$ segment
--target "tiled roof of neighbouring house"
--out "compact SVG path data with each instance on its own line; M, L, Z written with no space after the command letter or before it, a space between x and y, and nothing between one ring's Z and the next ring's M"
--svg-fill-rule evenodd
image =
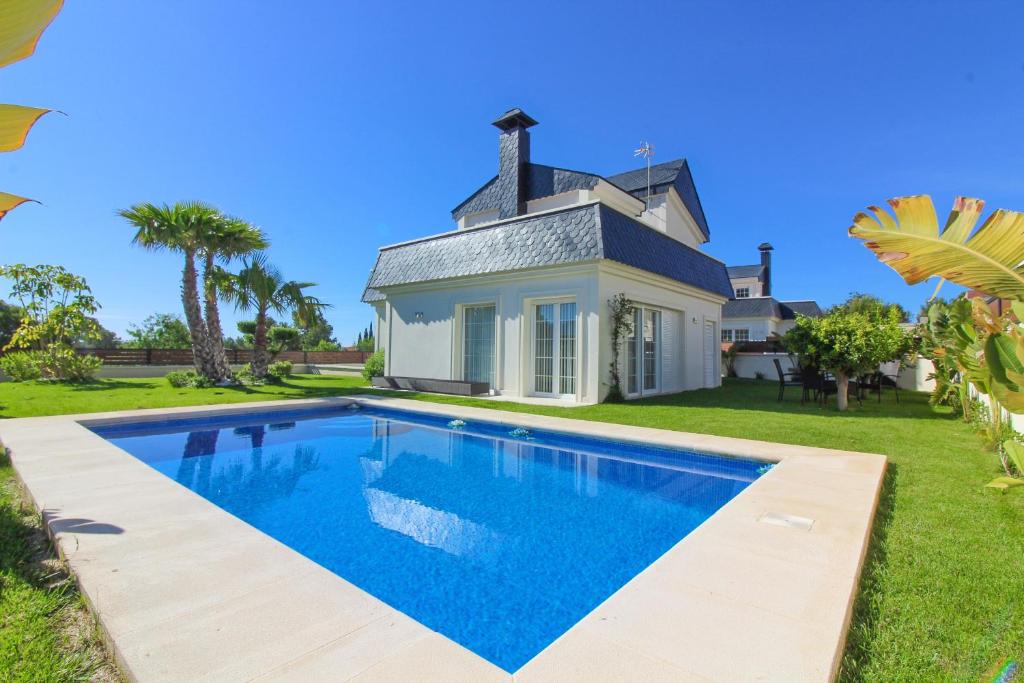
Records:
M728 297L732 292L724 264L602 204L595 203L533 217L526 216L474 229L453 232L382 248L367 284L364 301L378 300L381 288L391 286L608 259Z
M728 266L727 268L728 274L731 279L736 278L740 278L761 277L764 271L764 266L760 264L756 264L754 265Z
M574 190L593 189L602 176L595 174L530 163L526 167L527 201L555 195ZM675 187L688 211L706 237L710 235L705 216L686 160L680 159L651 166L651 193L656 194L667 192L669 187ZM452 215L455 220L470 214L494 209L498 206L496 177L491 179L453 210ZM643 200L647 192L647 168L639 169L605 177L608 182Z
M795 319L797 315L803 315L811 317L818 317L822 315L822 311L815 301L793 301L783 302L770 297L751 297L731 300L722 305L722 319L759 318L773 317L784 320Z

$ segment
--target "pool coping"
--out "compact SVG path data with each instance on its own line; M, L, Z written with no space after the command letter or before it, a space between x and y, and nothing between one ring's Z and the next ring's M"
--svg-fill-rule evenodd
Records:
M7 446L21 482L42 514L48 531L74 575L119 665L129 680L517 680L832 680L838 670L886 466L885 456L378 396L356 396L0 420L0 440ZM355 401L415 412L766 460L778 464L512 675L389 606L147 466L83 426L144 419L199 417L346 405Z

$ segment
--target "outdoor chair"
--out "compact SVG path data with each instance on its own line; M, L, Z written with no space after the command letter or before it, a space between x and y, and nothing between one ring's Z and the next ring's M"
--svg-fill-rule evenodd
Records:
M803 388L801 402L809 401L817 402L824 389L824 382L822 374L819 368L815 366L810 366L800 369L800 375Z
M787 386L803 387L803 381L792 372L788 373L783 371L780 361L776 357L773 361L777 372L779 384L778 401L783 401L784 391ZM804 402L802 397L801 402Z
M878 396L878 402L880 403L882 399L882 391L884 387L891 387L894 392L897 404L899 404L899 390L895 377L877 371L861 376L858 381L861 396L868 392L875 392Z
M834 395L838 393L838 385L836 379L831 375L823 377L820 397L824 406L827 402L829 395ZM860 383L855 377L848 378L847 397L856 399L859 405L862 405Z

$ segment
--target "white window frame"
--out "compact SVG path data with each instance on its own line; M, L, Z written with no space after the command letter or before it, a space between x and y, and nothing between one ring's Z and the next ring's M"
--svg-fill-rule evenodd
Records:
M664 380L662 371L664 350L663 328L664 328L667 310L659 306L648 305L640 303L634 306L634 311L639 310L642 325L646 311L658 312L659 324L656 330L655 389L644 389L644 382L642 339L638 339L636 350L638 355L637 362L638 375L636 392L629 393L629 351L628 336L623 340L623 357L620 361L620 366L624 371L624 384L621 388L625 397L632 399L662 394L664 390ZM686 320L684 315L681 320Z
M452 346L453 356L451 380L464 381L465 335L464 317L466 308L493 306L495 310L494 322L495 326L494 337L494 366L492 370L492 377L491 390L497 390L500 384L501 352L502 346L500 334L501 326L500 306L496 298L455 304L454 308L455 328L456 337Z
M735 296L737 299L744 298L750 298L750 286L745 286L743 287L739 287L735 289Z
M720 337L720 342L730 343L734 341L733 336L733 328L725 328L721 330Z
M524 319L528 329L525 338L527 342L525 351L527 362L523 364L527 374L526 379L527 395L546 398L574 399L578 400L582 390L582 360L583 319L578 297L574 295L564 295L549 297L531 297L524 301ZM574 394L561 394L557 390L550 392L539 392L536 388L536 306L552 304L557 312L553 341L553 368L552 387L560 390L559 362L558 353L560 345L560 304L575 303L575 328L576 332Z
M746 342L750 341L750 328L737 328L733 330L734 341L738 343L739 342ZM744 338L740 338L742 332Z

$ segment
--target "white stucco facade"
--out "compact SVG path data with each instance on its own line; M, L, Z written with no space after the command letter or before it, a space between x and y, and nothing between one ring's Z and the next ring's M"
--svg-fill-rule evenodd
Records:
M724 298L641 270L604 261L593 263L391 288L385 301L376 303L378 348L385 349L385 375L459 380L464 378L463 358L464 348L463 311L466 306L494 305L495 317L493 393L516 398L543 395L536 385L534 373L535 306L548 303L575 303L575 393L559 397L571 403L590 404L603 400L610 386L611 328L608 318L608 300L622 292L639 307L658 312L656 376L653 389L640 386L631 398L720 385L719 349L720 311ZM624 342L620 362L624 377L628 367L627 348ZM707 358L713 365L705 371Z

